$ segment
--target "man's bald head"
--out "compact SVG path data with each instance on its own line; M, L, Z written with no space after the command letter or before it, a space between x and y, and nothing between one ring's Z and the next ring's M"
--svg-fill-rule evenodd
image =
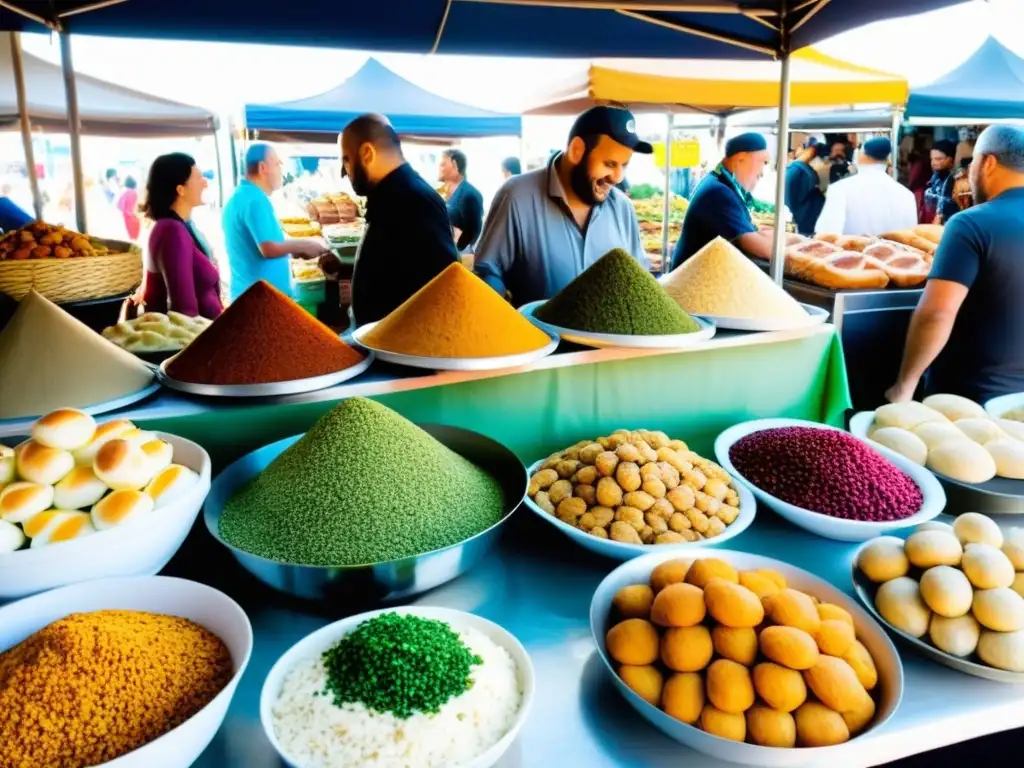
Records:
M365 196L379 181L404 162L400 139L387 118L379 114L365 114L351 121L344 129L339 138L341 159L344 173L350 177L355 193Z
M979 136L974 148L974 156L969 170L970 181L975 202L979 204L996 197L1007 189L1024 186L1024 127L1017 125L1001 124L987 127Z

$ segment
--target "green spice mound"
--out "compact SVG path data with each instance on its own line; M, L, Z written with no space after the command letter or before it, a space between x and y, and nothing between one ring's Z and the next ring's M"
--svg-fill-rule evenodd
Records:
M360 703L379 713L389 712L402 720L418 713L436 714L444 704L468 690L473 682L470 678L471 666L483 664L482 659L471 652L456 633L445 622L389 612L366 621L322 655L327 675L325 695L332 696L334 705L339 707L347 703Z
M318 566L350 566L376 563L419 554L460 543L500 521L505 503L500 485L494 478L385 406L360 397L342 401L228 501L220 521L220 534L227 542L247 552L281 562Z
M539 320L564 328L595 333L627 335L670 335L696 332L701 328L662 288L654 277L624 250L616 249L603 256L535 312Z

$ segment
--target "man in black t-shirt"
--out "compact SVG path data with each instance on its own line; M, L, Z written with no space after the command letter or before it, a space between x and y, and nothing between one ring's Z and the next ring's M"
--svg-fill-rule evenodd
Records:
M976 206L952 215L946 226L924 291L911 322L899 378L886 395L891 402L910 401L927 369L926 390L930 393L953 393L981 402L1000 395L1024 391L1024 261L1024 127L997 125L988 127L978 139L969 175Z
M448 149L443 152L439 166L439 180L445 184L448 192L446 205L455 241L460 252L468 250L478 239L482 230L483 220L483 205L481 193L466 180L467 160L466 155L458 149Z

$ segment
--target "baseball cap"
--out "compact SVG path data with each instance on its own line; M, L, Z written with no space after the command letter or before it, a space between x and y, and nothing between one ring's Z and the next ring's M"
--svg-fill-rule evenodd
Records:
M653 149L651 144L640 139L636 132L635 118L628 109L609 106L596 106L588 109L579 115L573 125L569 135L570 139L591 135L603 135L636 152L643 154L651 154Z

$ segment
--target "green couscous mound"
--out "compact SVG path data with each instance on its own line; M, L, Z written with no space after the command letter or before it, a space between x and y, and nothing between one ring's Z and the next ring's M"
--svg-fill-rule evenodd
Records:
M226 504L220 523L220 535L229 543L252 554L287 563L321 566L348 566L377 563L420 554L460 543L500 521L505 506L501 486L493 477L387 407L365 398L348 398L322 417L309 431L242 488Z
M671 335L700 331L700 325L670 298L652 275L624 250L616 249L603 256L536 311L536 317L543 322L569 329L594 333L629 335Z

